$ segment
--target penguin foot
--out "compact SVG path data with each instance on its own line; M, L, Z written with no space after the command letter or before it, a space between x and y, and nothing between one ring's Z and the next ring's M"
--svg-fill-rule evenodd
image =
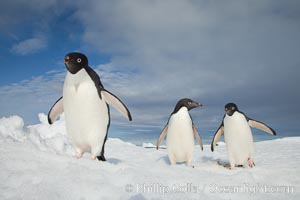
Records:
M236 166L235 162L232 161L228 164L230 164L229 169L229 170L233 170L236 169L237 165Z
M176 164L176 162L170 161L171 165L171 166L175 166Z
M172 165L176 165L176 160L173 156L169 156L169 160L171 165L174 166Z
M254 160L250 158L248 158L248 164L250 168L251 166L251 168L255 166Z
M186 164L189 168L190 167L194 168L194 166L193 166L191 161L187 161L189 162L186 162Z
M227 169L231 170L235 170L236 167L235 166L231 166Z
M83 152L76 152L74 156L75 157L78 159L79 159L83 156Z

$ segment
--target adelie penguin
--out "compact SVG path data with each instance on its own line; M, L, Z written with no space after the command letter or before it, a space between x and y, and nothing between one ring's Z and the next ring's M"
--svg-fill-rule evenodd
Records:
M187 98L179 100L174 109L169 118L168 122L165 126L160 135L157 142L157 150L161 142L167 134L167 139L166 143L167 147L168 155L171 165L175 165L178 162L186 162L186 166L192 166L192 161L195 144L194 141L194 136L195 136L200 145L203 151L203 147L202 143L201 138L196 128L188 111L194 108L203 106L201 104L196 102L190 99Z
M105 143L107 139L108 130L110 125L110 110L109 105L111 105L119 111L123 115L131 121L132 119L130 112L123 102L113 94L104 88L97 73L93 69L89 67L87 58L84 54L73 52L65 56L64 61L67 71L63 88L63 96L57 100L48 113L48 121L51 125L59 115L64 111L67 132L76 151L76 157L80 158L84 152L90 152L93 157L90 158L105 161L104 153Z
M256 128L264 131L272 135L276 135L276 132L272 128L261 122L250 118L246 116L243 112L239 111L237 105L233 103L229 103L225 105L225 114L223 118L222 122L215 134L211 144L211 150L214 151L216 144L224 133L225 144L226 142L227 149L230 165L230 169L234 169L237 166L244 166L248 164L251 167L255 166L253 158L254 148L252 132L250 127Z

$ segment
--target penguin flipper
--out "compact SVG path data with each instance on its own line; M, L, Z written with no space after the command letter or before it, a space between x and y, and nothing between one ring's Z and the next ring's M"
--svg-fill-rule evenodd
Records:
M160 135L157 141L156 149L158 150L160 144L162 140L163 140L167 133L168 128L168 124L166 124L166 125L160 134Z
M222 123L216 132L212 141L211 146L211 151L213 152L215 147L217 143L220 139L220 138L224 133L224 128L223 121Z
M196 128L194 124L193 125L193 132L197 140L200 145L202 152L203 150L203 144L199 133Z
M268 133L272 135L276 135L276 131L267 125L259 121L255 120L249 118L248 121L249 126L251 126L251 127L259 129Z
M60 97L54 104L51 108L48 114L48 122L49 124L53 124L53 123L59 115L63 112L64 112L63 103L63 97Z
M120 99L110 92L104 89L102 89L101 92L101 97L104 97L105 101L110 105L111 105L116 109L124 116L130 121L132 121L132 118L130 112L126 106Z

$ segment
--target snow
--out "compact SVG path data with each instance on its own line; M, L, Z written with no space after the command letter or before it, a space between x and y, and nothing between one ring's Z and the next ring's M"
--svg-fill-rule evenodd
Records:
M17 116L13 116L0 119L0 199L76 199L80 200L87 199L160 199L300 199L299 189L300 177L299 162L300 154L300 137L293 137L255 143L255 158L256 168L238 168L232 171L216 164L217 161L228 162L225 144L220 144L212 154L210 150L210 144L205 144L203 153L196 145L193 162L196 168L190 168L183 164L178 164L170 167L166 149L155 150L154 145L145 142L143 146L137 146L112 137L107 140L106 151L107 162L100 162L96 160L90 160L90 155L86 154L81 159L77 159L72 156L74 152L67 136L63 120L57 121L51 126L47 124L47 117L43 114L39 114L40 124L25 127L23 119Z

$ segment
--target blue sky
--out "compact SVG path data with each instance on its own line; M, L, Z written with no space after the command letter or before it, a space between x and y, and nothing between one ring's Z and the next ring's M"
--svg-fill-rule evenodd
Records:
M201 133L213 135L223 116L224 105L229 102L234 102L250 117L263 121L273 127L282 135L299 135L300 101L299 79L300 71L300 2L291 0L267 1L215 1L199 0L175 1L171 0L159 1L142 0L124 1L107 1L95 0L85 1L33 0L29 1L15 0L0 3L0 57L1 61L0 98L0 117L17 114L23 117L26 124L38 123L38 112L47 113L52 104L61 94L65 71L63 60L64 55L71 51L83 52L88 56L90 65L98 72L105 87L118 96L127 104L132 113L134 121L130 124L116 112L112 111L112 131L136 134L159 134L178 100L186 96L204 104L203 108L191 111L191 114Z

